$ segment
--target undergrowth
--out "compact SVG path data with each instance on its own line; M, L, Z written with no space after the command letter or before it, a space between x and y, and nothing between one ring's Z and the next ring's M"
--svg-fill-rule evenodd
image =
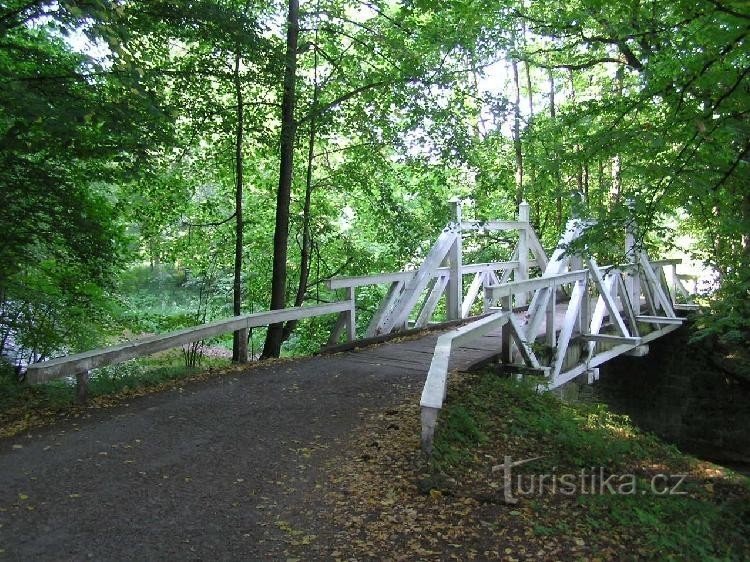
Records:
M547 536L568 536L572 533L596 537L598 533L621 538L623 543L639 545L631 557L659 560L746 560L750 555L750 489L747 479L680 453L677 449L634 427L627 417L614 414L601 404L568 404L550 393L538 394L534 385L486 373L467 376L449 391L435 437L432 467L434 474L446 476L460 487L476 490L487 484L492 464L498 470L506 455L510 455L514 461L542 457L513 469L513 477L530 481L539 475L598 474L597 484L611 474L633 485L613 492L600 488L577 488L574 494L564 496L549 486L532 497L523 497L521 502L533 510L534 533ZM682 474L687 475L673 494L655 493L653 484L663 473L671 491Z

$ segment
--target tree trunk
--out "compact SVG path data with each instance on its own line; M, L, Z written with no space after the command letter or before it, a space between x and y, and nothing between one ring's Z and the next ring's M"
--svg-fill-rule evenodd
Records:
M301 306L304 302L310 273L312 257L311 214L311 199L313 188L314 151L316 134L316 111L319 97L318 76L318 55L316 49L314 57L314 83L313 96L308 136L308 153L305 184L305 194L303 208L302 241L300 259L300 272L297 290L295 297L294 306ZM290 337L298 323L297 319L285 323L282 335L282 341L286 341ZM316 45L318 35L316 28Z
M515 175L516 197L516 206L520 205L524 198L523 173L524 175L523 164L523 158L520 134L520 84L519 79L518 64L516 60L512 60L511 64L515 90L514 118L513 131L513 141L515 153L516 167Z
M233 313L236 317L242 313L242 283L241 279L243 258L243 189L244 173L242 149L244 138L244 114L242 86L240 76L240 66L241 58L239 47L235 55L234 76L234 83L237 107L236 112L236 120L235 171L236 179L235 202L235 223L236 227L235 242L235 254L233 292ZM233 332L233 347L232 360L236 363L246 363L248 358L247 349L247 328Z
M279 184L277 193L272 282L270 308L274 310L283 309L286 303L286 290L287 270L286 266L289 225L289 217L296 124L294 116L298 34L299 30L299 0L289 0L288 9L284 83L282 105L280 151L280 163ZM261 358L279 357L281 349L283 330L282 324L274 324L269 327Z
M556 233L559 238L562 232L562 185L558 158L555 158L555 168L553 176L555 183L555 205L556 209L555 218L555 223ZM548 72L550 97L550 116L552 120L556 119L555 89L554 72L550 69Z
M528 93L529 115L527 125L527 132L531 133L534 121L534 112L532 82L530 67L528 60L524 62ZM533 197L534 189L536 185L536 172L533 159L526 161L526 167L530 180L529 185L531 189L531 197ZM540 227L541 223L540 208L540 204L537 200L535 207L535 216L531 221L541 234ZM531 144L527 142L527 157L531 152ZM524 46L526 43L526 29L524 24L523 32L524 34Z
M615 154L612 159L611 164L611 186L609 198L610 207L614 207L620 200L622 195L622 163L620 154ZM615 80L615 92L618 97L622 97L623 89L623 74L621 70L618 70Z

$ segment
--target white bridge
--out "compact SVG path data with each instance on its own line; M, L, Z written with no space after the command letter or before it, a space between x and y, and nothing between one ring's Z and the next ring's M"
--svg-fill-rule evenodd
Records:
M696 309L675 270L680 260L653 261L636 247L632 233L625 234L627 264L599 266L592 257L572 255L565 251L587 226L582 221L570 220L557 248L548 257L530 223L528 204L521 203L516 221L462 221L460 204L453 202L453 220L444 228L418 270L353 277L338 277L327 280L330 290L343 290L343 298L330 303L268 311L228 318L168 333L149 336L107 347L29 365L27 381L34 384L58 377L76 376L79 400L85 400L89 370L100 366L117 363L213 337L219 334L303 318L338 314L326 348L341 349L341 338L351 347L386 339L407 329L420 329L432 325L447 327L446 320L461 326L438 337L421 398L422 448L429 454L437 419L445 397L452 350L480 338L491 341L489 355L498 358L509 372L540 375L542 388L552 389L579 377L589 382L598 378L598 366L622 354L646 355L649 342L679 327L684 320L676 312ZM464 237L504 231L516 243L508 261L473 264L462 263ZM386 285L388 289L375 312L358 309L356 289L370 285ZM369 319L358 340L357 318L368 313ZM464 276L470 276L470 282L464 288ZM445 307L439 306L445 294Z
M579 377L590 383L599 378L598 366L620 355L646 355L648 343L676 329L685 321L676 312L697 309L676 272L679 259L653 261L635 246L633 232L625 235L628 264L599 266L592 257L567 254L568 246L581 235L586 225L582 221L570 220L557 248L547 257L529 221L529 205L522 202L516 221L463 221L458 203L453 203L454 219L442 232L421 266L416 271L330 279L329 288L344 289L352 307L341 315L329 343L336 343L345 329L348 339L355 339L355 289L364 285L389 284L389 290L369 322L365 336L387 334L411 327L422 328L430 322L442 295L446 295L447 319L454 320L468 318L480 294L483 299L481 316L439 337L421 397L422 445L425 452L430 453L436 424L447 390L448 366L452 349L487 335L496 335L498 357L510 372L540 375L540 388L552 389ZM518 239L510 261L467 265L462 263L463 233L516 231ZM473 275L467 290L462 286L464 275Z

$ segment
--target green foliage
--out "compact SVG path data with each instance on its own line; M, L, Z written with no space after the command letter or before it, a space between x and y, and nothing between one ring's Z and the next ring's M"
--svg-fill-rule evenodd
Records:
M643 458L656 451L662 451L654 437L640 433L632 427L627 417L614 414L601 404L571 404L563 402L551 393L538 393L536 383L503 378L488 372L471 381L457 404L451 403L445 413L446 425L441 418L435 440L435 451L452 451L456 447L463 451L489 440L513 438L533 440L544 445L544 459L537 461L536 466L576 468L586 466L601 466L613 471L638 458ZM486 438L470 440L457 437L464 434L466 427L474 427L478 435L486 435ZM443 463L443 457L454 459L457 453L451 452L447 455L437 454L438 464ZM457 429L451 425L457 415Z
M661 495L653 493L649 476L641 467L657 464L683 473L696 462L675 449L634 428L626 417L613 414L603 405L566 404L550 393L538 394L534 384L500 377L488 371L465 379L449 391L447 404L442 411L434 442L433 469L449 474L458 482L487 470L488 459L499 460L513 451L513 461L538 456L542 458L514 469L514 475L525 472L533 474L577 474L581 469L602 468L606 474L634 474L635 489L627 494L587 492L579 488L576 503L583 507L575 521L557 517L545 518L550 512L560 508L559 500L541 504L541 500L528 500L543 522L534 526L535 535L548 536L589 533L635 533L646 549L639 554L653 560L744 560L749 549L750 523L747 501L740 497L724 497L718 489L722 482L709 483L688 479L679 489L684 495Z
M434 445L434 459L437 464L444 467L455 466L466 460L470 454L470 450L475 446L487 441L488 437L482 429L483 423L475 418L477 414L461 405L455 405L448 410L440 421L438 437Z
M638 493L634 495L598 495L582 496L578 499L588 510L587 521L596 528L605 518L618 526L639 529L653 554L650 559L669 560L722 561L744 560L750 547L747 540L750 531L748 506L745 501L733 500L718 504L688 496L668 496L664 497Z
M672 229L697 241L698 253L722 278L704 329L734 342L748 339L749 231L747 88L747 11L737 3L645 2L611 5L595 0L576 0L557 6L511 2L373 4L366 10L348 0L325 0L302 12L297 82L297 139L290 221L287 302L295 301L297 282L309 267L305 301L332 297L320 288L325 277L417 267L449 217L447 200L455 195L473 201L466 214L474 219L511 218L515 213L515 151L507 129L517 108L498 59L518 61L523 79L520 140L523 164L523 194L532 206L532 221L546 248L553 247L567 218L577 215L597 220L583 242L604 261L621 261L623 228L635 220L641 227L641 246L669 249ZM165 321L144 295L125 294L124 328L159 331L228 313L232 286L238 98L242 98L245 138L238 151L244 164L243 310L268 309L284 47L283 4L234 1L37 2L0 7L0 226L5 240L0 245L0 329L24 335L15 339L45 355L102 342L113 330L108 304L118 269L145 262L188 270L198 289L198 302ZM468 242L466 261L508 259L513 237ZM302 322L285 351L295 353L312 350L330 319ZM72 49L71 36L85 36L107 48L99 56ZM376 289L359 297L366 309L374 308ZM304 235L309 231L309 255L303 264Z

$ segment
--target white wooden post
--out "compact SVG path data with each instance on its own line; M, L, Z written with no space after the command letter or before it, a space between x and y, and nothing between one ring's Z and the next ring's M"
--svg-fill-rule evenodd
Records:
M447 313L448 320L454 320L462 318L463 291L462 266L462 244L461 227L462 215L461 202L457 197L450 201L452 216L452 221L457 225L457 235L454 243L449 250L447 258L449 263L450 271L446 295Z
M583 269L583 258L579 255L572 255L569 260L570 266L571 271L574 271ZM579 314L576 318L576 321L574 327L574 333L580 333L584 332L581 322L581 315L579 310ZM587 296L584 295L583 301L587 300Z
M75 391L76 397L76 403L80 405L86 404L88 399L88 384L90 376L90 371L87 370L76 373L76 387Z
M503 325L501 336L501 360L506 363L510 364L513 360L512 337L511 332L512 328L510 324ZM512 302L512 296L509 295L502 298L502 307L503 311L509 313L509 315L513 315Z
M555 326L556 306L556 287L554 281L553 281L549 288L549 292L550 292L547 304L546 317L546 325L545 329L546 343L549 347L554 348L556 344L556 330ZM537 335L533 333L529 336L533 339Z
M529 267L528 262L529 250L527 229L531 227L529 223L530 215L530 206L525 200L519 205L518 212L518 222L525 223L526 227L519 230L518 253L518 267L513 280L527 280ZM515 304L520 307L527 305L527 293L523 292L515 295Z
M345 293L345 298L349 301L350 305L349 309L345 312L347 335L347 341L352 341L356 340L356 314L355 291L355 287L351 286L346 288Z
M640 286L639 262L635 239L635 227L633 222L630 222L626 232L626 255L629 263L634 265L627 280L626 285L633 308L636 315L640 314L641 307L640 304L640 295L641 291Z

